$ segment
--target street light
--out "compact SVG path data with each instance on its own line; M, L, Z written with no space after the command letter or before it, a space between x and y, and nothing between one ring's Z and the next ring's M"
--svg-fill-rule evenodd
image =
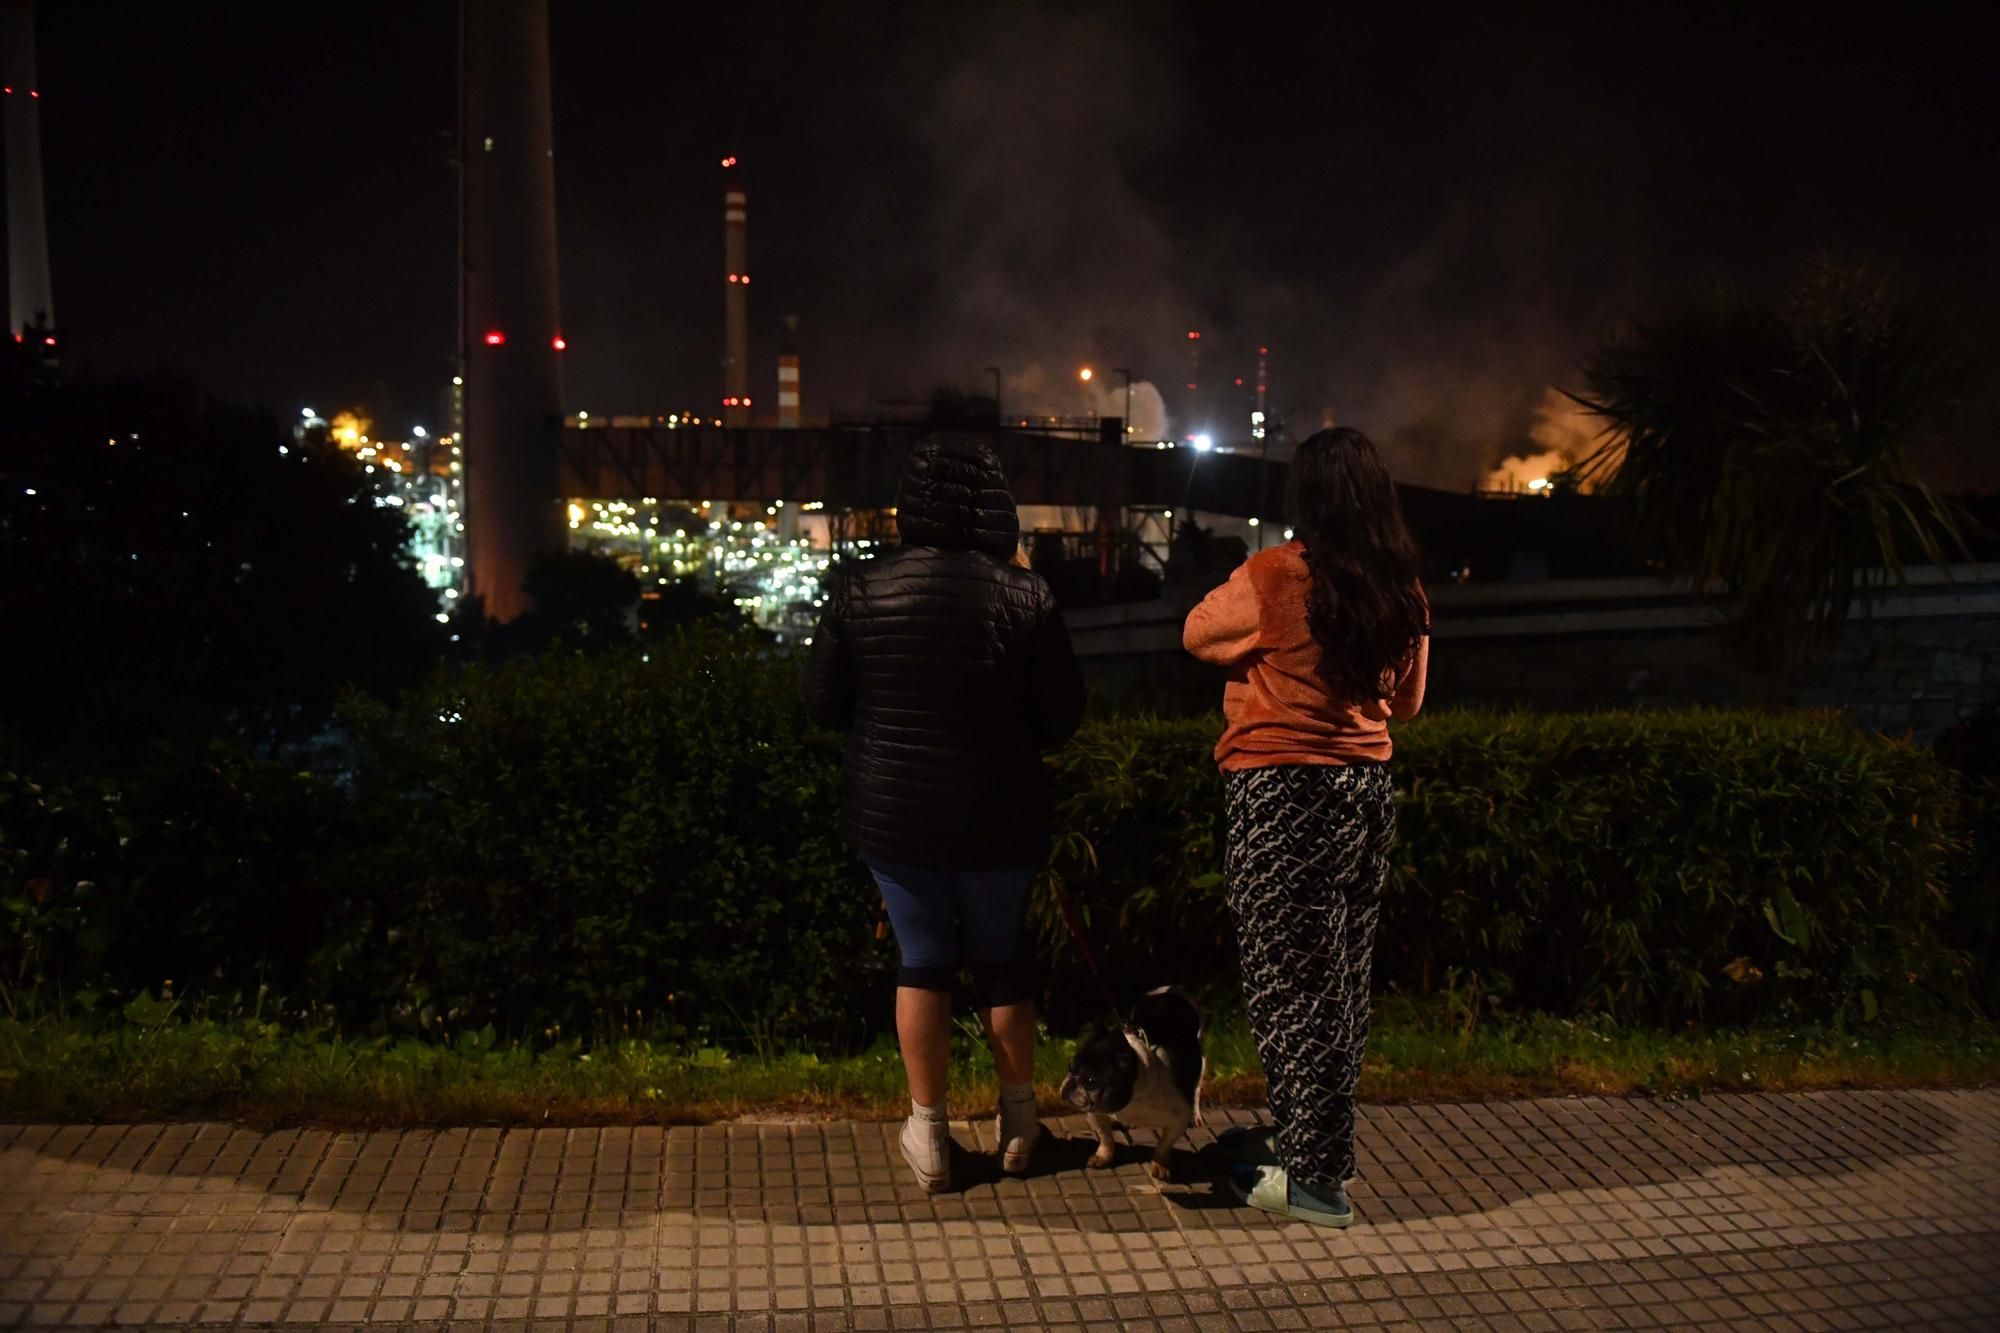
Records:
M1079 372L1079 377L1082 382L1089 383L1094 377L1094 372L1091 367L1085 366Z

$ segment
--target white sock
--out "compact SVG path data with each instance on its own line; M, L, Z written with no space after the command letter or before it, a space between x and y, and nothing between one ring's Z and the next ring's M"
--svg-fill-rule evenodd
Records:
M912 1099L912 1112L901 1130L900 1137L903 1152L927 1187L944 1180L949 1175L951 1144L945 1106L927 1107Z
M1012 1085L1002 1083L1000 1088L999 1107L999 1131L1006 1147L1017 1149L1037 1136L1038 1121L1035 1090L1032 1083Z

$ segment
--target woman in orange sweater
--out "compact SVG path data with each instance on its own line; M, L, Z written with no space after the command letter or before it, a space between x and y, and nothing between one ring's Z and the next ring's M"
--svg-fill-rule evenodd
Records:
M1231 1182L1246 1202L1270 1212L1337 1227L1353 1220L1344 1183L1354 1175L1355 1098L1369 1022L1371 950L1394 831L1388 722L1413 717L1423 701L1430 618L1418 578L1418 558L1387 469L1365 434L1345 428L1319 432L1301 444L1290 467L1287 498L1297 540L1256 555L1194 609L1184 627L1184 646L1198 658L1229 668L1224 694L1225 729L1215 753L1225 779L1228 826L1227 894L1237 925L1247 1007L1269 1085L1275 1131L1226 1133L1224 1142L1238 1162Z

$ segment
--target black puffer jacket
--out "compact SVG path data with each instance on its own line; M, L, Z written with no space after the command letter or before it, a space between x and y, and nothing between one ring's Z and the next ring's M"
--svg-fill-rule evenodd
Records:
M1042 863L1048 847L1048 796L1041 754L1069 738L1082 716L1083 688L1064 625L1042 577L1009 563L1018 545L1018 518L996 457L978 437L941 435L925 439L908 458L899 496L900 547L850 566L831 584L827 608L814 637L805 686L808 708L816 722L846 730L844 826L849 839L869 859L934 868L987 869Z

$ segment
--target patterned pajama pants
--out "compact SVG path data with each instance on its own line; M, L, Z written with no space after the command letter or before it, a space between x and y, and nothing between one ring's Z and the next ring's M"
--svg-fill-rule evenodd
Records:
M1372 947L1395 827L1391 779L1386 765L1285 765L1226 773L1227 895L1236 922L1248 1012L1267 1078L1281 1164L1307 1187L1330 1189L1355 1175L1355 1100L1369 1024Z

